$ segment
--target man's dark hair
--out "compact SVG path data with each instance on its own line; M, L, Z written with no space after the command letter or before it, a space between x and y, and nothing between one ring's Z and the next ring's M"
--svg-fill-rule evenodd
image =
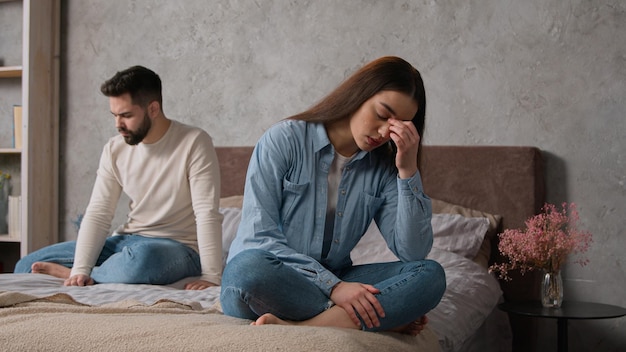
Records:
M153 101L157 101L162 110L162 84L158 75L151 70L142 66L133 66L129 68L118 72L114 76L103 83L100 88L102 93L108 97L117 97L126 93L130 94L133 104L145 107Z

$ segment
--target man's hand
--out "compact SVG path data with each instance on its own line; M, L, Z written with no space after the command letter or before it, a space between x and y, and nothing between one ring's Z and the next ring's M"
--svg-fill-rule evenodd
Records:
M357 312L368 328L376 327L380 326L379 317L384 317L385 313L380 303L374 295L380 292L378 289L371 285L353 282L339 282L333 289L331 293L331 300L346 311L356 326L360 326L361 323L356 314Z
M185 290L202 290L212 286L217 286L217 285L211 282L204 280L197 280L190 282L185 285Z
M64 281L64 285L67 286L82 286L93 285L94 283L93 279L89 276L81 274L79 274L70 277Z

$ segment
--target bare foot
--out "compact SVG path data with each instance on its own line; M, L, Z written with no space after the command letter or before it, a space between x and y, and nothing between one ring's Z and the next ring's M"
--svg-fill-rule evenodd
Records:
M323 322L316 321L316 318L301 322L291 321L281 319L270 313L266 313L250 324L258 326L271 324L278 325L288 325L321 326L325 326L348 327L344 325L330 324ZM388 331L416 336L423 330L428 322L428 318L426 316L422 316L421 318L402 326L390 330ZM356 326L352 328L360 328Z
M251 323L251 325L264 325L268 324L281 325L298 325L294 322L283 320L270 313L266 313L258 318L256 321Z
M60 278L65 279L69 278L70 273L71 269L56 263L44 262L35 262L31 267L32 273L46 274Z
M416 336L424 329L428 321L427 316L422 316L421 318L415 321L409 323L403 326L398 327L390 330L394 332L401 333Z

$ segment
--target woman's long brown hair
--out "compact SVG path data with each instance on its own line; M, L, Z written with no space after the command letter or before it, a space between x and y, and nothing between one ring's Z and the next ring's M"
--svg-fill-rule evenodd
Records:
M393 56L384 56L367 64L353 74L334 90L319 102L304 112L292 116L287 119L301 120L310 122L329 123L344 119L349 119L361 106L366 101L379 92L387 90L400 92L412 96L417 103L418 109L412 121L420 136L420 152L425 124L426 100L424 84L419 71L406 61L401 58ZM394 155L396 150L394 143L390 140L389 145ZM418 155L418 164L420 159Z

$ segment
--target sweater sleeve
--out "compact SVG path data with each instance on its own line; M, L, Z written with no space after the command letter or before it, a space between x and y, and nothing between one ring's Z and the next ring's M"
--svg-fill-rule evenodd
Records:
M122 188L113 172L109 144L107 144L102 153L92 194L80 227L77 240L74 263L73 267L71 271L71 276L79 274L90 275L93 268L108 236L111 223L115 213L116 206L122 191Z
M193 209L196 220L198 248L202 270L202 279L219 285L221 281L222 263L222 221L223 217L219 210L220 186L220 170L217 155L210 137L207 133L202 132L192 147L189 161L188 170Z

